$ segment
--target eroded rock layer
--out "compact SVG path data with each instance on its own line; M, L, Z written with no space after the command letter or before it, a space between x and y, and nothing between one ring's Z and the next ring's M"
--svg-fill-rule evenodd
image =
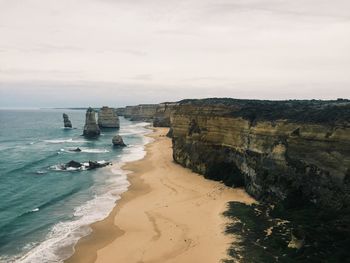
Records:
M142 104L134 106L127 106L124 108L117 108L118 115L123 116L133 121L142 121L153 122L154 127L170 127L170 118L171 112L176 103L170 102L165 102L158 104Z
M105 106L101 108L98 114L98 123L99 127L104 128L119 128L120 126L119 119L115 109Z
M158 105L159 104L139 104L141 105L131 106L126 106L125 109L124 113L124 117L134 121L152 121L157 109Z
M350 208L350 104L349 100L327 101L256 101L225 99L208 99L206 100L186 100L179 103L173 110L171 121L173 141L173 156L175 161L211 179L223 181L226 185L235 186L244 186L248 193L260 200L283 202L287 206L296 206L310 202L319 207L335 210Z

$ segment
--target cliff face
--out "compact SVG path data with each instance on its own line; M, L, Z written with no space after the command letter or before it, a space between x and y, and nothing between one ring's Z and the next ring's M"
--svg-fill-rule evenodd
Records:
M350 101L330 101L326 102L312 101L286 101L282 102L217 99L207 100L183 101L174 107L171 119L171 123L173 135L173 156L175 161L211 179L224 181L225 184L232 186L244 186L248 193L260 200L277 201L291 207L309 202L323 208L337 210L350 207Z
M160 103L156 109L156 111L153 120L153 126L156 127L170 127L170 119L171 113L176 104L177 103Z
M92 138L96 137L100 135L100 131L99 127L96 122L95 112L92 108L88 108L86 113L86 117L84 129L83 134L84 136Z
M132 106L126 106L125 109L124 113L124 117L134 121L152 121L154 116L155 115L158 104L140 104L142 105Z
M171 111L176 104L177 103L165 102L166 103L154 104L144 104L133 106L127 106L124 108L119 108L117 109L124 117L134 121L148 121L153 122L154 127L170 127L170 119Z
M116 112L113 108L110 108L105 106L101 108L98 114L98 123L99 127L104 128L118 128L120 127L119 120L118 116Z

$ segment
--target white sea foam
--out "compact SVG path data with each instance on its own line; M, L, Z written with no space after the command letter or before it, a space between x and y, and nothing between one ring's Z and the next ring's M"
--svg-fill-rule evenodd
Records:
M44 140L44 142L54 144L69 143L84 143L87 141L83 140L74 140L71 138L67 139L58 139Z
M126 172L114 167L112 171L114 175L108 182L107 191L100 195L96 195L93 199L80 206L75 209L74 214L75 220L66 222L61 222L55 225L47 236L46 240L35 247L28 253L22 257L14 261L19 263L34 263L39 262L43 263L50 262L62 262L74 252L73 247L80 238L87 235L91 232L90 224L103 219L111 212L117 200L120 199L120 194L126 191L130 183L127 181Z
M108 153L109 151L105 149L87 149L81 148L82 152L91 153Z
M84 152L85 153L106 153L110 152L109 150L105 149L96 149L83 147L79 147L79 149L82 151L74 151L78 148L75 147L74 148L60 149L61 152L74 153Z

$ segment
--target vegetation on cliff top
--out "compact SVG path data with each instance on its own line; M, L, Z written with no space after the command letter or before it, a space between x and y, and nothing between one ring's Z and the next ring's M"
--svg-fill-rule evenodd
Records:
M283 119L295 122L308 123L320 123L346 125L350 125L350 100L345 99L331 100L287 100L281 101L259 100L247 100L228 98L210 98L206 99L189 99L180 101L178 105L188 105L226 108L226 110L222 112L223 115L227 115L235 117L241 117L248 120L254 124L258 121L274 121Z

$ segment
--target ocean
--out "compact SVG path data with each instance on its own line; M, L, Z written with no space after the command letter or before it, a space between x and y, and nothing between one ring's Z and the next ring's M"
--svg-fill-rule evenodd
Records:
M144 147L150 140L146 135L151 131L145 127L149 124L142 122L132 122L120 117L121 126L120 130L102 130L101 136L94 140L87 139L81 136L85 119L85 111L79 110L58 110L43 109L39 110L0 110L0 262L29 262L34 263L59 262L73 254L73 247L80 238L92 232L89 225L106 217L111 211L122 192L126 191L129 185L127 178L127 171L122 170L121 166L126 162L137 160L143 158L145 154ZM71 160L80 162L93 161L111 161L114 165L94 170L81 170L61 171L58 166ZM121 135L128 146L124 148L113 148L111 141L115 134ZM62 113L67 113L73 125L73 129L64 129ZM81 148L82 152L71 152L77 147Z

